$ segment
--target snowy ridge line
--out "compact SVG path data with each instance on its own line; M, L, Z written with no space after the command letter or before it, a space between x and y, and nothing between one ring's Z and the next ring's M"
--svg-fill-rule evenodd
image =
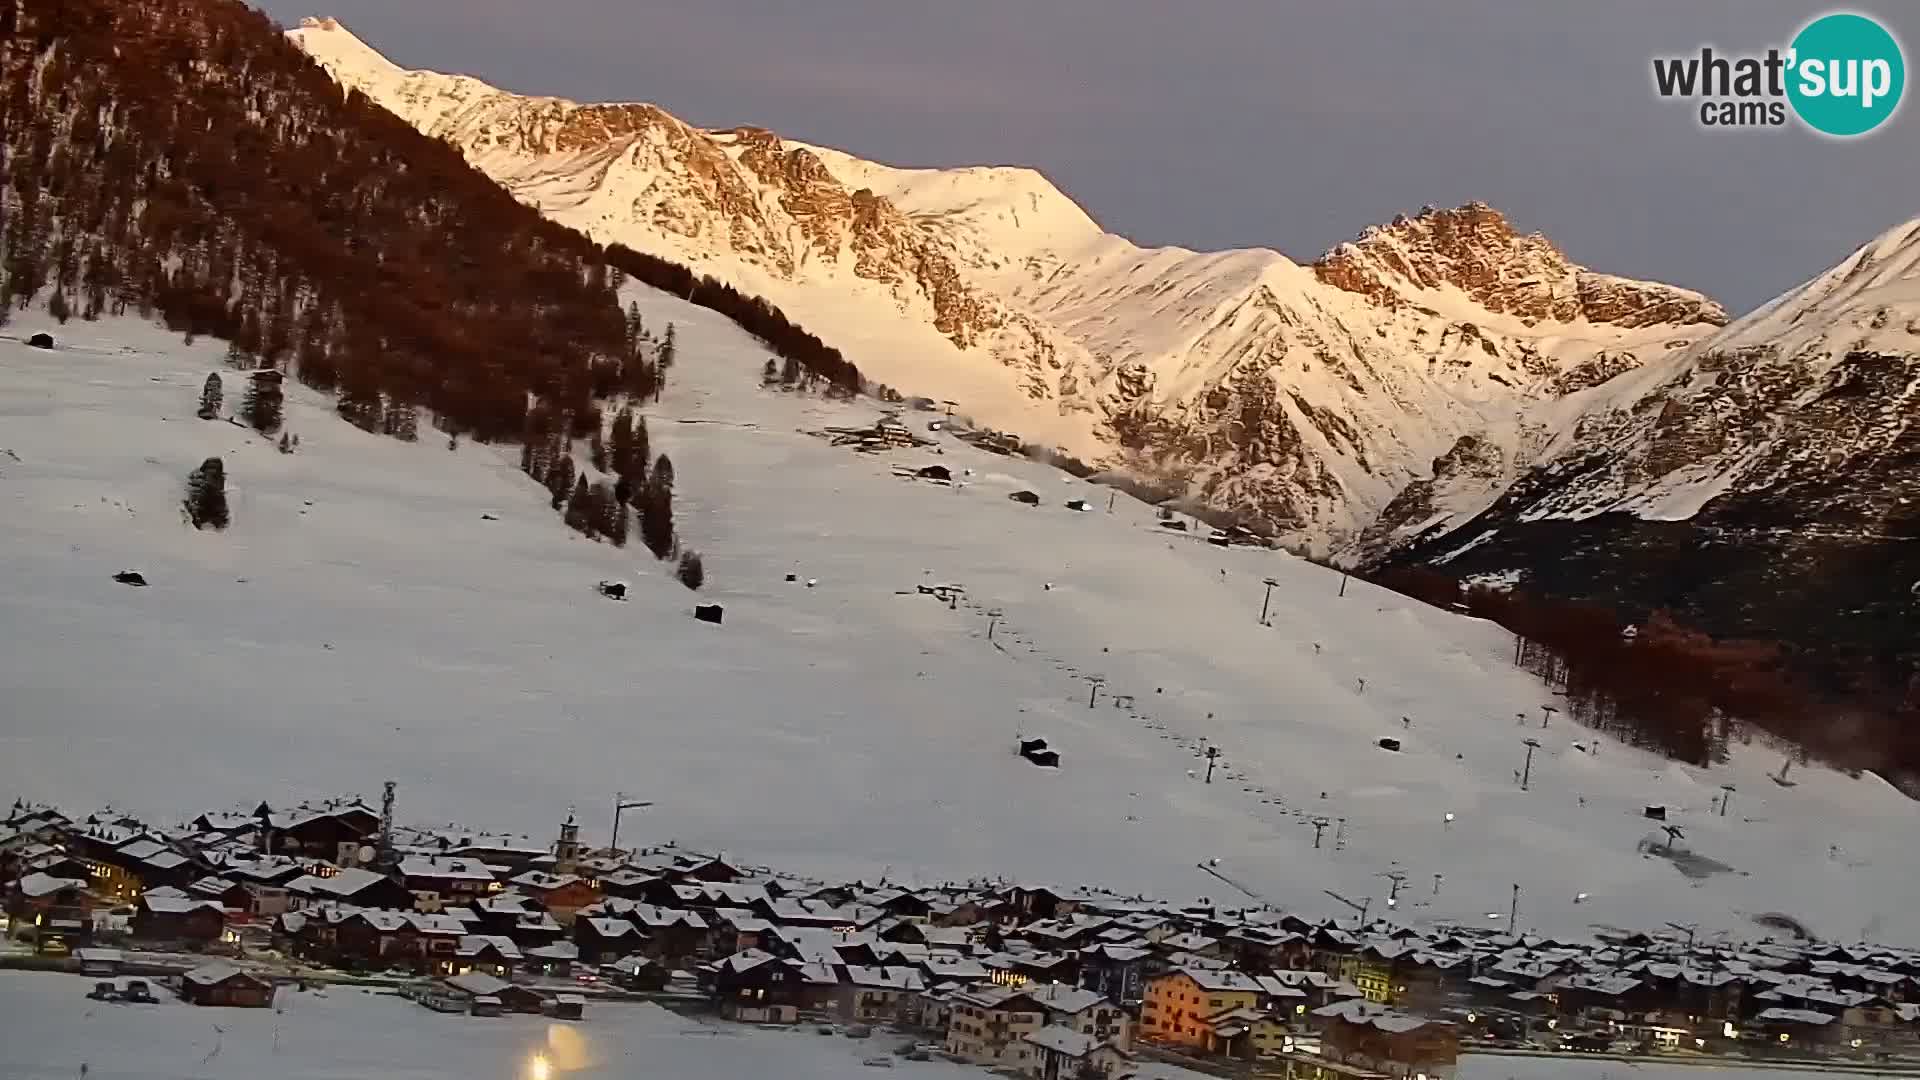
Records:
M1323 549L1358 530L1462 437L1476 434L1505 443L1534 412L1554 409L1568 391L1707 334L1727 321L1719 306L1691 291L1590 272L1480 203L1396 219L1304 266L1268 249L1215 252L1141 248L1101 227L1037 171L1007 168L901 169L781 138L765 129L698 130L651 104L592 105L507 93L471 78L399 69L336 22L312 21L289 35L340 83L360 90L422 131L446 139L522 201L604 242L656 253L766 299L836 342L869 381L955 402L984 424L1084 460L1179 482L1216 507L1252 513Z

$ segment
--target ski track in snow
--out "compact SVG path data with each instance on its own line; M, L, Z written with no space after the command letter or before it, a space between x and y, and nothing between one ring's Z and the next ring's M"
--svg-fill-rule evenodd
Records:
M682 843L797 872L921 883L998 875L1238 903L1245 898L1197 867L1203 861L1272 903L1311 914L1348 914L1324 889L1385 907L1388 871L1407 875L1397 919L1486 922L1521 884L1521 925L1559 935L1678 921L1753 933L1745 914L1785 910L1832 938L1920 939L1920 909L1905 846L1916 808L1880 782L1807 767L1788 790L1764 779L1780 759L1753 746L1712 772L1670 765L1557 718L1537 729L1546 689L1511 666L1508 634L1362 584L1275 552L1219 549L1157 529L1151 508L1040 467L941 439L942 449L864 458L801 431L871 421L877 409L760 390L765 349L711 312L635 287L648 326L677 323L682 357L649 424L653 447L674 457L682 540L705 553L709 586L697 599L726 605L725 626L698 624L667 563L569 535L508 447L399 443L353 430L303 388L290 389L287 414L303 450L286 457L246 429L193 418L200 382L224 351L126 321L52 327L64 348L46 353L0 338L0 448L0 555L0 797L45 800L82 813L106 802L169 821L229 804L377 790L395 778L403 820L511 830L544 842L571 805L601 840L616 790L657 804L623 825L635 841ZM179 493L188 470L215 453L227 461L234 528L197 534L180 523ZM1638 852L1647 803L1666 805L1694 848L1736 871L1697 882ZM984 481L958 490L890 476L889 465L935 461ZM1064 756L1060 771L1032 768L1013 753L1016 734L1045 736ZM1514 784L1528 736L1542 740L1527 793ZM914 589L949 582L967 589L954 610ZM633 582L628 604L596 596L602 578ZM1276 578L1269 629L1258 625L1265 576ZM1729 817L1707 809L1726 782L1737 785ZM140 568L154 586L129 590L109 575ZM1043 494L1038 509L1005 498L1015 483ZM1313 846L1313 817L1346 818ZM1200 740L1223 749L1210 785ZM1086 673L1105 677L1090 710ZM989 644L987 610L1005 613Z

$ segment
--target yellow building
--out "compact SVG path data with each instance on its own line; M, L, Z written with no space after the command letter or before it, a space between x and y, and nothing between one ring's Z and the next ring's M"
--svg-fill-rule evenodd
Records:
M987 987L956 993L953 998L945 1043L946 1052L969 1063L1027 1073L1041 1051L1025 1042L1028 1036L1038 1033L1045 1024L1047 1008L1030 995L1014 988Z
M1356 965L1351 979L1360 990L1364 999L1379 1004L1392 1004L1395 998L1391 974L1387 969L1371 964L1363 962Z
M1213 1037L1207 1019L1237 1009L1257 1009L1264 989L1253 977L1240 972L1218 971L1190 967L1175 970L1148 983L1142 1006L1140 1032L1147 1039L1208 1051Z

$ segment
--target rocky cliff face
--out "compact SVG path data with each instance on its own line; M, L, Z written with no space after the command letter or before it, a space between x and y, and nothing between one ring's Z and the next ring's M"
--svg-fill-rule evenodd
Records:
M1662 325L1726 325L1726 311L1704 295L1676 287L1595 273L1570 262L1543 234L1519 234L1501 213L1478 201L1455 209L1425 208L1417 217L1397 217L1388 225L1369 228L1356 240L1330 251L1312 266L1320 280L1391 307L1413 294L1452 288L1487 312L1511 316L1529 327L1545 322L1568 324L1582 321L1631 329Z
M1550 593L1600 598L1630 611L1669 607L1710 632L1791 640L1830 670L1864 670L1898 686L1920 669L1920 219L1887 232L1826 273L1698 344L1572 396L1521 478L1475 508L1459 492L1475 483L1436 462L1432 490L1404 492L1400 529L1411 545L1383 560L1516 578ZM1457 512L1421 518L1421 510L1437 506Z
M1539 404L1601 384L1721 326L1725 313L1695 292L1589 272L1482 204L1395 219L1303 268L1273 250L1202 252L1141 248L1108 233L1035 171L1006 168L900 170L751 128L703 132L650 105L589 105L509 94L470 78L398 69L333 21L319 20L291 35L334 76L427 132L449 140L518 198L599 239L655 252L770 299L882 381L905 392L955 400L978 421L1094 460L1189 480L1203 498L1272 519L1298 537L1325 545L1356 532L1464 437L1512 429Z

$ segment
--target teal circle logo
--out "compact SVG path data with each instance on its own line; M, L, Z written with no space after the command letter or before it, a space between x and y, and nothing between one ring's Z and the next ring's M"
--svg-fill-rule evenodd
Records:
M1791 43L1791 66L1787 91L1793 109L1806 124L1827 136L1848 137L1869 133L1894 115L1904 91L1904 59L1898 43L1889 31L1871 18L1851 13L1836 13L1820 17L1802 28Z

